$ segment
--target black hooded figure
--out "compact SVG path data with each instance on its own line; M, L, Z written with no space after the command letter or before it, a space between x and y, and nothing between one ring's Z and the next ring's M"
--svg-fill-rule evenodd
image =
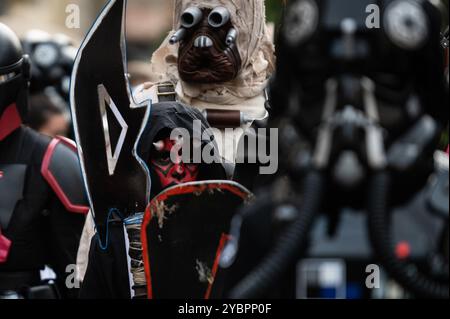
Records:
M89 260L81 291L81 298L86 299L108 298L117 299L130 299L132 288L136 293L137 287L130 287L130 277L126 247L126 238L124 230L124 221L120 216L116 216L109 222L109 241L106 247L102 247L97 235L93 237L89 253ZM184 129L192 136L210 135L205 133L211 127L199 111L177 102L160 102L152 106L150 120L141 137L138 151L141 158L147 165L150 171L152 184L151 191L151 199L161 193L164 189L174 185L164 186L158 176L153 163L154 155L158 153L155 149L155 145L160 141L168 138L173 130ZM211 180L226 180L226 173L218 155L211 164L201 163L197 165L199 171L194 181ZM209 144L215 151L217 147L213 140L201 142L201 150ZM200 132L195 133L196 127L200 127ZM211 151L211 155L219 153ZM141 291L145 291L146 287L142 287Z
M150 123L144 131L141 139L139 152L142 158L146 163L150 170L152 186L151 189L151 198L153 198L166 188L162 184L161 180L155 170L155 165L152 165L152 158L155 154L155 144L159 141L170 138L171 133L181 128L186 130L191 139L188 143L183 143L190 148L192 154L196 149L191 141L197 137L201 139L201 148L196 151L202 151L208 143L214 150L209 153L214 159L214 163L206 163L202 160L198 165L198 175L190 180L184 181L221 180L226 180L227 176L214 139L214 135L208 132L211 128L201 112L195 109L178 102L161 102L152 106L151 117ZM193 159L191 154L191 160Z

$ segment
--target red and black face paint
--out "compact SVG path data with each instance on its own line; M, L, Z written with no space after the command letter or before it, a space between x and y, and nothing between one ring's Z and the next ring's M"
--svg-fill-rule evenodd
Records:
M199 172L199 166L195 164L186 164L182 161L181 146L168 138L166 138L155 143L154 142L152 156L150 161L153 171L157 173L162 189L172 186L195 181L197 180ZM179 149L175 161L171 160L171 153L176 146L175 150Z
M218 83L230 81L237 77L241 67L241 58L236 43L238 35L236 30L233 26L230 13L226 7L218 7L214 9L201 9L197 7L188 7L181 16L181 29L171 38L171 44L180 41L178 64L179 73L181 78L186 82L201 83Z

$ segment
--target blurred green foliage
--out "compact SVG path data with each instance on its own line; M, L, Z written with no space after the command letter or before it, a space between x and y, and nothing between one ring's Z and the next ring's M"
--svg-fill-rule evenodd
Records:
M285 2L285 0L266 0L267 14L267 19L272 22L279 22L281 18L283 2Z

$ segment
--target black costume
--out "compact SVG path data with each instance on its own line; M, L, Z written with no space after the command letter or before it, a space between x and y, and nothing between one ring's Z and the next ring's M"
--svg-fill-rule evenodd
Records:
M0 24L0 298L4 295L10 295L14 292L16 297L32 298L39 297L57 297L54 293L42 295L33 295L34 287L42 285L39 271L49 264L57 274L57 288L62 297L76 297L77 289L69 290L66 286L67 267L76 263L76 254L81 233L88 207L74 144L70 141L63 138L52 139L41 135L22 125L26 115L30 65L27 56L23 55L19 41L12 31L4 25Z
M109 224L107 248L101 246L98 234L93 238L90 249L88 266L81 290L81 298L91 299L100 298L130 299L131 293L130 281L126 247L126 239L124 233L124 223L123 216L115 214ZM152 105L151 118L141 138L139 150L140 156L150 168L152 180L152 198L163 191L156 175L152 170L150 163L151 149L156 141L164 134L176 128L186 128L193 136L193 120L200 120L202 134L209 126L200 112L176 102L163 102ZM200 164L198 180L226 180L226 174L222 164Z

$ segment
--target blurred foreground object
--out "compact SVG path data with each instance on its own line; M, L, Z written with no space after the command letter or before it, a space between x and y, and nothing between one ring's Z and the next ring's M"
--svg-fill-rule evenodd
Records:
M448 167L443 169L434 156L441 133L448 121L448 90L443 74L443 58L440 40L440 13L427 1L398 0L377 2L382 9L380 27L370 28L367 22L366 8L374 3L369 0L338 1L334 0L292 0L286 12L277 49L277 73L271 87L271 100L274 111L272 125L280 128L280 145L283 168L273 185L262 190L259 201L236 218L235 241L227 247L221 266L234 269L234 279L237 284L230 292L231 298L252 298L265 296L309 298L376 298L378 289L367 284L366 266L381 266L389 275L384 279L378 276L382 288L387 288L390 280L398 282L404 290L416 297L449 298L448 247Z

